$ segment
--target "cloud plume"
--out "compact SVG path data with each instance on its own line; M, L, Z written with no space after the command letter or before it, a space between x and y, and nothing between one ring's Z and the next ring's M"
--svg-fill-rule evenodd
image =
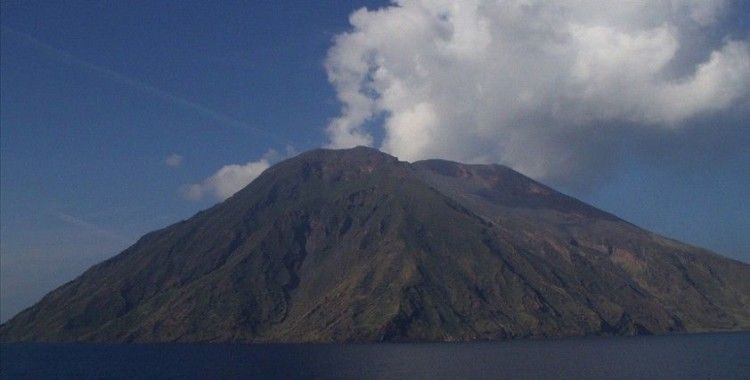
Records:
M535 177L553 180L587 171L606 171L612 159L606 156L623 141L635 141L644 134L670 134L692 129L697 118L729 112L747 112L750 83L750 49L747 41L722 30L722 18L732 10L732 2L716 0L604 1L467 0L458 2L443 0L400 0L379 10L360 9L350 16L351 30L336 37L326 59L326 70L343 108L327 127L329 146L341 148L362 144L376 146L405 160L439 157L470 162L502 162Z

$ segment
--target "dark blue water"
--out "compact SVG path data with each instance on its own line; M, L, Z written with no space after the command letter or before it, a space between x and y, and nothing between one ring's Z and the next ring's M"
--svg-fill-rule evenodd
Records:
M196 344L118 345L39 344L12 344L0 346L0 378L111 378L115 379L154 378L186 379L231 378L410 378L437 379L442 378L521 379L525 378L614 379L656 378L663 379L750 379L750 333L732 333L625 338L579 338L555 340L482 343L310 345L220 345Z

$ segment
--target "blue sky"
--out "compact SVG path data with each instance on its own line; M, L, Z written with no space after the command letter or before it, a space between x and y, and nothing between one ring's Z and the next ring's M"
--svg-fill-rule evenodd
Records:
M386 2L343 1L278 4L274 2L153 2L134 5L127 2L60 2L8 1L2 3L0 86L0 319L5 320L53 288L75 277L88 267L119 252L147 232L188 217L218 200L210 195L186 199L185 185L200 184L226 165L266 159L270 163L289 154L323 146L338 146L337 137L358 139L407 159L438 157L475 162L503 162L641 226L750 263L750 164L747 95L735 95L732 104L710 104L676 114L655 113L647 121L591 112L597 123L628 126L600 130L568 128L574 120L537 112L517 116L512 122L537 118L554 126L555 141L536 144L535 133L521 134L511 129L489 129L492 136L521 136L512 142L485 137L479 145L469 136L451 132L457 122L510 123L495 116L465 119L462 113L421 112L424 104L441 104L437 93L417 104L379 104L373 116L340 134L333 126L337 119L356 124L347 110L356 108L346 94L346 79L336 80L351 53L364 46L391 60L380 65L391 79L410 83L412 77L387 64L398 60L392 51L430 51L406 30L379 41L373 30L388 32L387 21L402 17L396 12L364 13L350 26L349 14L364 6L373 11ZM666 70L691 73L729 38L747 41L747 8L735 8L733 13L698 31L680 26L680 38L693 38L695 49L680 48ZM532 166L524 154L510 154L520 143L527 152L556 152L566 160L546 159ZM400 119L416 124L429 120L444 129L429 128L416 138L401 129ZM621 99L625 103L647 115L653 111L633 99ZM588 100L571 103L581 112L601 106ZM333 37L356 29L366 41ZM454 83L433 81L427 84L444 84L457 93L464 88ZM389 46L402 35L408 49ZM455 146L442 146L434 140L455 140ZM653 32L653 41L673 41ZM181 160L164 161L171 155L180 155ZM500 105L504 93L493 92ZM373 82L373 91L381 91L380 84ZM578 146L574 152L560 146ZM487 110L478 107L473 117ZM661 123L668 127L643 127ZM604 141L580 143L588 139Z

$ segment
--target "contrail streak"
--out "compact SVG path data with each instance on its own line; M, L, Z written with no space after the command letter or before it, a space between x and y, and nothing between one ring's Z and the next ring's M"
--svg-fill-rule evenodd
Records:
M107 237L114 240L129 244L133 243L134 239L124 236L74 216L60 212L53 214L59 219L67 223L89 231L96 234Z
M0 26L3 32L8 33L33 46L57 58L66 64L78 66L93 72L113 81L126 85L155 97L197 112L229 126L237 128L251 130L256 133L272 139L280 144L287 144L288 142L275 134L247 124L234 118L208 108L200 104L165 91L143 82L126 76L115 71L86 61L58 48L41 41L26 33L17 31L6 26Z

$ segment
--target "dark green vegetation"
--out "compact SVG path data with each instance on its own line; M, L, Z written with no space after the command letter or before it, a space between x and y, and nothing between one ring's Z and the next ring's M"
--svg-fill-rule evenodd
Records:
M597 334L622 335L750 329L750 266L653 234L566 196L502 166L467 165L437 160L406 163L367 147L348 150L315 150L276 165L228 200L175 225L147 234L131 247L57 289L0 327L1 341L102 341L125 342L183 341L314 342L345 341L441 341Z

